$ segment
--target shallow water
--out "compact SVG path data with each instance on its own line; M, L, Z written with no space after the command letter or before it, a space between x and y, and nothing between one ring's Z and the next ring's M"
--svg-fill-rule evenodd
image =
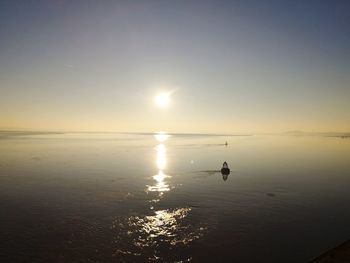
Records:
M350 140L335 137L289 136L236 136L182 135L120 134L110 133L30 134L22 133L0 137L0 262L200 262L306 262L326 250L348 239L350 235ZM226 160L232 172L226 177L221 175L220 168Z

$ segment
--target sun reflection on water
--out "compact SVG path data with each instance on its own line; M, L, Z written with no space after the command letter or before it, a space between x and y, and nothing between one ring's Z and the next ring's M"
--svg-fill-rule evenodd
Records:
M141 231L149 235L149 237L153 238L161 236L173 237L176 236L176 231L178 227L178 220L179 220L187 216L188 212L192 209L188 208L180 208L172 211L168 210L161 210L155 211L155 215L149 216L142 218L137 219L134 223L141 226Z
M182 251L187 245L203 236L208 228L199 224L191 223L191 219L189 219L191 208L187 207L180 207L182 208L161 210L154 211L152 215L138 216L130 216L124 221L115 221L112 227L114 229L119 233L125 233L125 236L120 234L116 238L115 243L119 245L116 251L116 256L121 255L144 256L148 256L150 260L160 259L169 252L176 253L177 250ZM172 257L180 257L177 262L183 262L190 258L183 257L186 255L172 255Z
M164 170L166 167L167 162L166 157L166 148L164 144L158 144L156 148L157 154L157 158L156 160L157 164L157 168L160 170Z
M159 192L160 196L164 192L170 191L170 187L169 184L164 181L165 178L170 177L170 176L164 174L163 171L160 170L158 174L153 176L153 178L156 182L156 184L155 185L151 185L147 187L147 190L151 192Z
M158 174L157 174L153 176L152 177L155 181L153 185L147 185L146 193L147 192L158 192L158 197L164 196L163 195L163 193L171 190L171 188L169 184L166 180L167 178L171 178L171 176L165 174L164 171L166 167L167 163L166 152L166 147L164 143L159 143L156 147L156 163L158 171ZM157 141L162 142L166 141L169 137L170 136L164 133L160 133L154 136L156 137ZM151 201L156 202L160 201L158 200L160 199L154 199Z
M163 142L167 140L170 136L170 135L164 132L158 132L158 133L154 135L154 136L158 142Z
M159 142L156 148L156 165L158 173L152 176L153 182L151 185L146 185L146 194L154 194L148 202L153 203L150 207L149 212L136 215L132 214L127 217L123 217L116 220L113 224L112 228L118 233L114 242L119 246L114 255L118 256L137 257L141 256L148 257L148 261L156 261L163 260L165 255L171 255L172 259L178 258L177 262L191 261L191 257L178 254L177 250L182 251L191 242L201 237L206 232L207 228L198 222L193 224L193 219L191 214L192 208L186 206L173 209L155 209L156 203L160 202L165 192L169 192L174 187L170 185L170 180L171 176L165 173L167 166L167 149L165 143L169 136L163 132L154 138Z

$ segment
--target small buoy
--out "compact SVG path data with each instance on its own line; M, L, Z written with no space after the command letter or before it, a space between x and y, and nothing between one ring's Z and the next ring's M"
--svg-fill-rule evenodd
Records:
M226 175L230 174L230 168L229 170L228 165L226 161L223 163L223 165L221 169L221 173L224 175Z

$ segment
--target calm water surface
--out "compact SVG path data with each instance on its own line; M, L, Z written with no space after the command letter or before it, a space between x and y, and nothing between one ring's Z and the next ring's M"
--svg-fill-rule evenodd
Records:
M0 140L0 262L226 262L306 262L326 250L350 238L350 140L332 137L254 136L221 136L122 134L72 134L33 134L3 135ZM219 170L226 160L231 170L229 177L223 177Z

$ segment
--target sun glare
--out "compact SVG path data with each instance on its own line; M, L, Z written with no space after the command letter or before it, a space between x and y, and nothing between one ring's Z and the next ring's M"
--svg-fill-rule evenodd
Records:
M158 94L155 98L155 101L156 105L162 108L164 108L168 106L170 102L170 93L164 93L166 92Z

